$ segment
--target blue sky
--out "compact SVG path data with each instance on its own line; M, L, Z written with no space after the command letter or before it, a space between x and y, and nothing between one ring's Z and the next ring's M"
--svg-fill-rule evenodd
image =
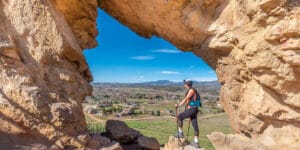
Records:
M161 38L155 37L148 39L139 36L113 18L100 9L97 20L97 26L99 33L97 37L98 45L96 48L85 50L84 53L93 76L94 80L93 82L108 82L131 83L153 81L160 80L181 81L184 79L190 79L200 81L208 81L217 80L215 73L209 66L198 57L189 52L181 52L173 45Z

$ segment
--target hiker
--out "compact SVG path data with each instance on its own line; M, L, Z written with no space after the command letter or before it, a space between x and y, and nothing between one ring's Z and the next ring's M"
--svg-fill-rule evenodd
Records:
M191 80L185 81L184 79L184 86L187 90L185 97L179 104L175 104L175 106L176 110L179 106L187 104L186 105L185 111L180 113L177 117L178 130L176 134L175 135L176 137L183 138L184 137L182 129L183 125L183 120L187 118L190 118L194 131L194 139L192 143L191 144L196 147L198 148L199 146L198 138L199 134L199 129L197 121L198 106L199 108L201 105L200 96L196 89L194 88L193 87L193 83Z

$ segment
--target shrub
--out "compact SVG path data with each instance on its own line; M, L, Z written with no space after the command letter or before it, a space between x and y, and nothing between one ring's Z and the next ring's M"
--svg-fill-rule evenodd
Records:
M105 127L102 125L98 123L87 123L87 126L89 133L100 134L101 132L105 132Z
M155 115L160 116L160 110L157 110L157 114Z

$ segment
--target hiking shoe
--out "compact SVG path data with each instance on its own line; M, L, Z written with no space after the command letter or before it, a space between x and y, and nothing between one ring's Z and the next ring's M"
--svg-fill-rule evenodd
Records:
M193 141L189 144L195 147L196 148L201 148L199 145L199 143L197 143L194 141Z
M181 132L177 131L177 132L174 136L178 138L184 138L183 132Z

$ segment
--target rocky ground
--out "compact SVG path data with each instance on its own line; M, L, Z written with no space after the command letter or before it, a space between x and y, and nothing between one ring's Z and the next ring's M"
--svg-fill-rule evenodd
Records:
M202 148L196 148L188 144L188 142L183 138L177 138L171 135L170 136L169 140L166 144L162 145L160 145L156 138L151 137L147 137L143 135L138 131L134 129L128 127L124 122L116 120L108 120L106 123L106 132L101 134L102 135L93 135L97 137L93 142L89 143L91 148L95 149L112 150L205 150ZM100 147L97 145L101 145Z

